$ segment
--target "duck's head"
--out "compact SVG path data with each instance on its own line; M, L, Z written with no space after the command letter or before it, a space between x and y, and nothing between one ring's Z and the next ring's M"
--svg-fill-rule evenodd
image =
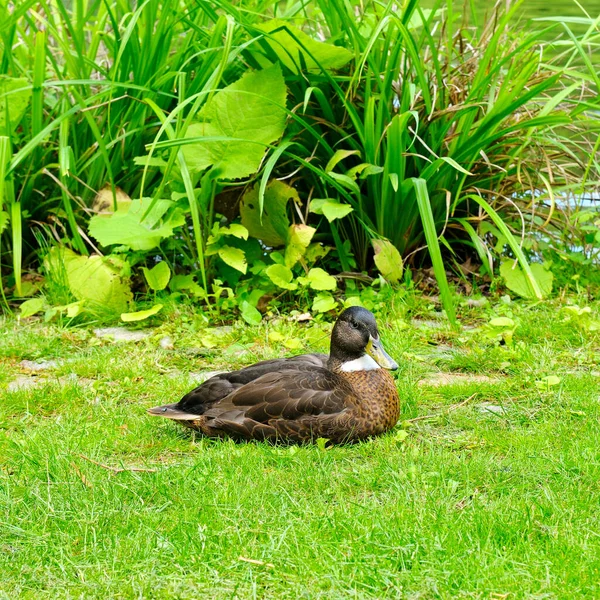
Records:
M361 307L351 307L342 312L334 326L331 338L330 357L339 367L341 371L349 371L370 370L382 367L391 370L396 370L399 366L387 353L382 346L375 318L371 312Z

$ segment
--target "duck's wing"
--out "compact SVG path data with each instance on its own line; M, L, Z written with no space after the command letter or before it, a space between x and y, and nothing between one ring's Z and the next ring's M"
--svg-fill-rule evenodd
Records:
M315 353L295 356L290 358L266 360L236 371L215 375L184 396L179 402L155 407L148 410L150 414L178 420L192 420L203 414L210 406L228 396L237 390L263 376L267 374L284 370L302 370L326 367L328 355Z
M303 369L285 370L278 372L270 372L243 386L219 402L207 408L203 414L203 430L213 434L226 434L247 439L274 439L278 437L295 440L300 440L322 436L323 426L352 407L355 401L354 391L351 385L340 376L324 368L314 367Z

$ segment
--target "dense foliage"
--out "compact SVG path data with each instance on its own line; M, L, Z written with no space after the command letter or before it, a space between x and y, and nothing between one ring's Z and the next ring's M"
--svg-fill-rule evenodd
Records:
M130 313L134 294L193 295L211 310L239 309L246 322L257 323L271 300L292 299L318 313L335 309L342 288L348 302L369 303L375 291L388 284L411 283L411 269L431 263L450 319L454 311L446 270L479 282L499 271L510 290L525 297L544 297L557 276L561 285L588 285L594 274L582 270L574 281L570 264L593 266L600 247L600 221L594 211L574 209L568 200L598 186L598 78L591 55L599 37L593 19L579 18L577 35L555 18L528 29L514 26L518 5L475 28L446 1L427 11L411 0L401 6L318 0L303 5L256 0L251 11L246 4L147 1L134 7L123 1L57 3L30 0L2 7L0 105L0 186L3 275L17 298L38 294L23 308L26 315L45 309L49 317L61 312L73 317L83 311L118 313L131 320L157 313L160 303L141 313ZM22 265L40 268L45 278L22 277Z

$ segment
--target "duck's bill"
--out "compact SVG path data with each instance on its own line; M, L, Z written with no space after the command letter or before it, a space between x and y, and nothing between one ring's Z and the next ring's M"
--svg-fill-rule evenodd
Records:
M371 337L366 349L367 354L373 358L381 367L390 370L394 370L398 369L398 365L387 353L384 349L380 341Z

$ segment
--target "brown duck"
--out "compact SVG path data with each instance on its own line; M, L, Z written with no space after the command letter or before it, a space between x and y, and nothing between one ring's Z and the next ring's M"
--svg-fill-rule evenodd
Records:
M322 354L308 354L285 359L266 360L237 371L214 376L190 392L180 402L148 409L150 414L172 419L212 437L298 442L326 438L336 443L350 442L386 432L395 425L399 416L399 399L393 378L385 369L394 370L399 366L383 349L374 315L364 308L350 307L342 313L333 328L329 356Z

